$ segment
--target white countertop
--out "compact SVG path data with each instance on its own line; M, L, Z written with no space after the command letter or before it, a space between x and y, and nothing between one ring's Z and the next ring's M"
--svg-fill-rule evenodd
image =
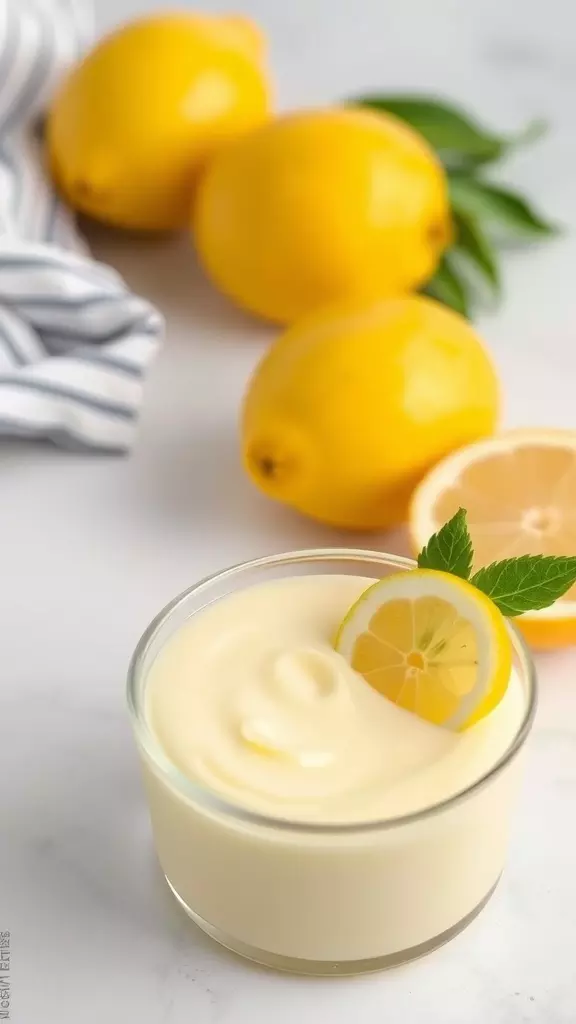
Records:
M186 243L138 243L97 232L95 250L123 271L132 285L159 305L168 318L168 341L150 379L139 448L130 460L69 455L26 445L1 445L0 535L2 539L0 594L2 665L0 728L0 928L13 932L13 1020L18 1024L258 1024L316 1024L320 1016L334 1024L425 1024L574 1024L576 1000L576 655L567 653L540 658L541 705L507 871L492 903L463 935L422 962L382 975L349 980L306 980L265 972L225 953L197 932L173 904L156 867L124 699L126 663L141 630L165 601L202 575L244 557L291 548L335 543L345 539L269 503L251 487L237 464L236 409L248 374L270 332L238 314L202 281ZM260 18L270 35L282 106L322 102L371 87L438 91L476 109L491 124L514 130L536 113L551 119L550 138L511 162L507 173L574 233L553 243L508 257L505 305L480 326L501 367L509 422L575 426L576 342L576 13L571 0L433 0L290 0L244 0L238 6ZM151 0L98 0L100 28L154 5ZM397 551L401 537L381 542Z

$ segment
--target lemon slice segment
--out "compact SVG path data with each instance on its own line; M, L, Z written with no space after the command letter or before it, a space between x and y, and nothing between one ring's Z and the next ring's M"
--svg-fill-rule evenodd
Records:
M397 705L434 724L456 731L470 727L494 709L506 692L512 665L512 648L505 621L496 606L483 594L466 581L446 573L430 570L416 570L385 577L367 590L349 611L338 631L335 646L367 683Z

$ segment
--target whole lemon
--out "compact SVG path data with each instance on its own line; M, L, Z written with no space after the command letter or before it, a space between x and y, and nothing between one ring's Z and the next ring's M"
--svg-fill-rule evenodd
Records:
M57 183L72 206L96 218L124 228L151 231L175 229L187 224L194 181L205 160L226 140L262 122L269 113L270 98L263 58L263 42L255 25L243 18L202 16L183 13L143 18L128 24L102 40L70 73L57 93L47 121L47 140L50 164Z
M290 114L264 125L220 151L202 175L193 210L193 230L199 255L213 281L242 307L274 321L291 322L316 307L339 300L367 300L410 292L432 275L451 234L446 183L442 167L424 140L406 125L392 116L351 108L334 108Z
M265 355L249 383L243 410L242 441L244 464L255 484L268 495L316 519L341 528L373 530L398 524L405 519L412 490L429 468L450 451L494 431L499 407L499 388L494 367L478 336L462 317L430 299L414 296L318 311L286 331Z

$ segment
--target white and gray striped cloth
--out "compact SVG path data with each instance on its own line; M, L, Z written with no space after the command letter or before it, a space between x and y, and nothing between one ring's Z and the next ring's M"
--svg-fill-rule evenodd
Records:
M0 436L46 439L67 448L113 452L129 451L134 439L145 374L158 347L162 331L162 318L148 302L132 294L116 272L90 258L86 245L76 231L73 215L55 194L43 168L39 122L63 70L78 56L90 35L85 0L0 0Z

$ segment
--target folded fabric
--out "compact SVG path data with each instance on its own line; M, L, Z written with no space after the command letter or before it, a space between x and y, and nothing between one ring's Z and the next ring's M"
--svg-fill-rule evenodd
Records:
M63 69L81 53L89 28L86 7L81 0L0 0L0 436L43 438L69 448L115 452L129 451L134 440L146 372L159 346L163 321L152 305L132 294L117 273L93 260L75 226L74 217L55 194L43 167L39 122Z

